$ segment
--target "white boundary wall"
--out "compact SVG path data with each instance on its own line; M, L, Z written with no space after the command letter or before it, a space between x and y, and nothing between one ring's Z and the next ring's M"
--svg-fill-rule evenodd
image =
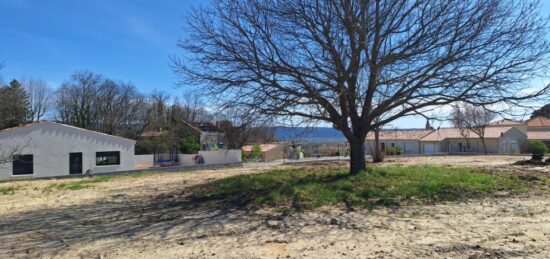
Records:
M221 150L219 151L199 151L198 155L200 155L204 158L204 164L212 164L229 163L242 162L241 157L241 150ZM150 154L151 155L135 155L135 168L138 169L149 168L154 167L154 155ZM178 165L195 165L195 161L193 159L197 154L178 154Z

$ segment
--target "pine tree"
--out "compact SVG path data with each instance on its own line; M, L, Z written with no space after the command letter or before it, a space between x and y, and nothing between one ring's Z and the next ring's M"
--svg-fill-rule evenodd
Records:
M0 88L0 129L14 127L27 123L29 114L29 106L28 97L22 85L16 80L12 80L9 84Z

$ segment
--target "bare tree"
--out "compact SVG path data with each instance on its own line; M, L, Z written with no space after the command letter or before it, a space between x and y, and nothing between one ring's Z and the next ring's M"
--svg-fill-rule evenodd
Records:
M547 21L539 15L540 1L500 0L379 0L375 1L353 0L214 0L212 6L195 10L188 17L188 37L178 43L187 52L182 59L174 58L174 70L181 75L181 84L197 84L202 94L208 93L221 103L252 107L263 114L301 118L329 122L342 131L350 144L351 153L350 172L355 173L365 169L364 143L367 133L401 117L421 113L432 108L463 101L480 106L499 104L517 105L522 101L549 93L550 85L527 92L529 79L539 75L548 64L550 49L547 33Z
M275 129L271 126L273 125L272 121L266 118L259 117L252 111L241 109L239 109L235 108L225 110L223 114L219 116L223 118L219 123L220 128L225 132L225 138L227 143L227 147L231 149L239 149L246 144L260 144L272 142L275 140Z
M489 123L496 117L496 113L487 109L483 107L469 104L464 104L460 105L458 104L454 106L453 117L453 124L460 125L461 131L471 132L477 135L480 139L482 143L485 155L487 153L487 149L485 139L485 131Z
M44 81L39 79L29 78L24 78L20 80L23 86L28 97L29 111L29 119L33 122L37 122L42 120L51 109L54 95L53 89Z
M106 79L102 76L88 71L78 71L71 76L71 80L65 83L58 89L56 102L57 114L58 119L67 124L83 128L135 139L146 129L150 122L152 109L143 95L139 93L133 84Z
M466 141L466 146L467 148L469 144L470 134L470 125L464 109L462 109L458 103L457 103L453 105L453 109L451 117L451 121L454 127L458 128L460 132L460 134ZM463 150L459 150L460 153Z

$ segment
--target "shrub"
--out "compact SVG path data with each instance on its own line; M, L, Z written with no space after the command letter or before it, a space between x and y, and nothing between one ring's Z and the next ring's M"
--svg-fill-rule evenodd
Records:
M538 161L542 161L544 154L548 152L548 148L543 142L536 140L534 141L529 141L528 148L528 152L532 154L532 160Z
M401 151L402 153L401 147L398 146L390 148L385 151L386 155L401 155Z
M254 145L253 146L251 150L250 157L253 159L260 159L261 157L261 149L260 145L256 144Z
M178 144L179 150L181 153L186 154L196 154L200 150L200 146L198 137L196 135L192 134L187 134L186 136L181 139L180 140Z

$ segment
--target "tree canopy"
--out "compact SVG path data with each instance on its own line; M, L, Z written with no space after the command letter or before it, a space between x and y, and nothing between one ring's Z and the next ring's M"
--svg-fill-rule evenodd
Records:
M539 15L540 1L492 0L483 1L471 0L384 0L374 1L352 0L215 0L212 7L197 9L187 19L188 37L178 43L187 53L174 61L174 68L181 76L182 83L199 85L202 92L214 95L222 106L240 106L263 115L288 116L330 123L343 132L351 145L351 173L365 169L364 142L367 133L404 116L424 113L428 110L460 101L481 106L500 104L516 105L523 101L548 93L550 86L540 87L533 91L526 91L528 80L538 75L547 64L550 45L547 39L547 21Z

